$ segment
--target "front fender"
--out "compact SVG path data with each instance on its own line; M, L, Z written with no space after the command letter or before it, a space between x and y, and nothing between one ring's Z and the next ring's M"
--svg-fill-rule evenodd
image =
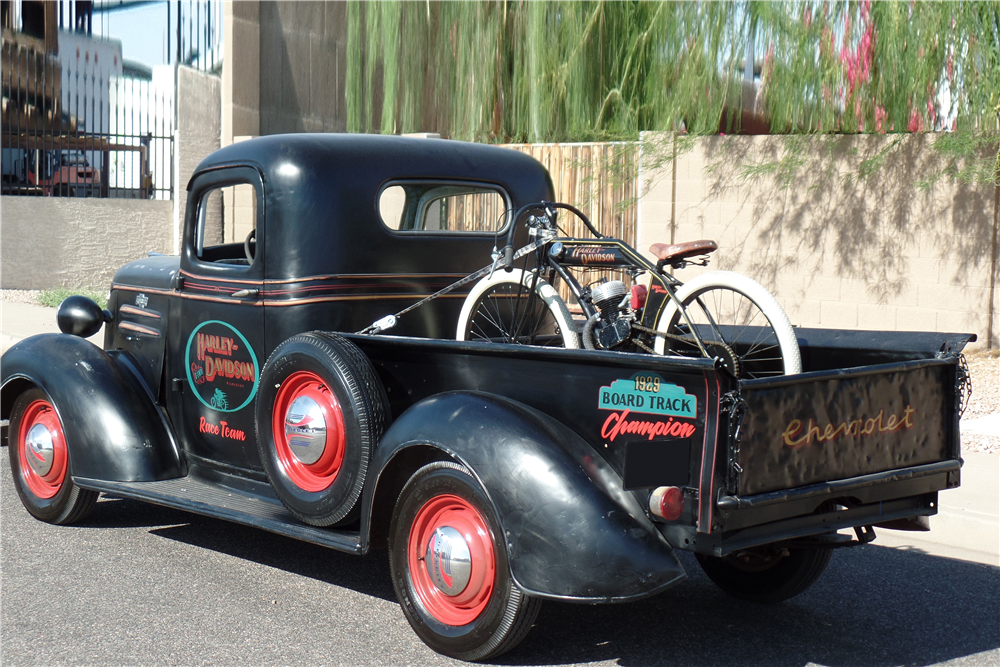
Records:
M622 490L622 479L591 446L570 429L533 408L500 396L477 392L453 392L427 398L408 409L389 428L375 452L370 470L376 471L378 481L367 490L365 501L368 510L383 472L396 456L416 447L435 447L466 466L483 486L498 515L508 555L513 579L525 593L541 597L591 602L608 602L644 597L660 591L686 576L671 547L661 536L631 493Z
M3 417L7 419L17 395L29 384L35 384L47 394L60 418L65 432L72 476L112 481L153 481L183 476L185 468L180 452L164 418L127 354L122 352L106 352L82 338L65 334L42 334L25 339L8 350L2 357L2 378L0 382L0 403Z

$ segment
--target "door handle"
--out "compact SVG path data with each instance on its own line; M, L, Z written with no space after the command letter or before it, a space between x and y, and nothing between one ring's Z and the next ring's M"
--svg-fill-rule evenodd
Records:
M259 290L251 288L252 289L244 289L234 292L231 296L235 298L247 298L251 297L256 298L259 294Z

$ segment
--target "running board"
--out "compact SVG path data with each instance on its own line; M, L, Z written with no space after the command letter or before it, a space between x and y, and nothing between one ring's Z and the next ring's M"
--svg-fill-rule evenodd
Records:
M361 542L359 531L315 527L302 523L281 504L267 483L241 479L239 489L190 474L186 477L152 482L121 482L73 477L74 483L79 487L147 502L254 527L296 539L345 552L361 555L366 551Z

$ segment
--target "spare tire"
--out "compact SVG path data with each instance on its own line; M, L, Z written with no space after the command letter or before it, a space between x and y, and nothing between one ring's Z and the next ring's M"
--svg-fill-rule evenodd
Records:
M325 332L310 332L289 338L276 348L263 367L256 409L256 430L259 454L270 483L277 496L296 517L309 524L319 526L351 523L357 516L356 506L364 484L371 454L386 429L390 415L386 394L370 361L353 343L337 335Z

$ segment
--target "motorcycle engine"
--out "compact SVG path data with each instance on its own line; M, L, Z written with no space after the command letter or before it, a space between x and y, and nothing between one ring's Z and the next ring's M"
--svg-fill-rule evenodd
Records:
M605 349L611 349L630 339L632 314L631 310L628 306L630 295L622 280L614 280L591 287L591 299L600 312L601 320L595 333L601 347Z

